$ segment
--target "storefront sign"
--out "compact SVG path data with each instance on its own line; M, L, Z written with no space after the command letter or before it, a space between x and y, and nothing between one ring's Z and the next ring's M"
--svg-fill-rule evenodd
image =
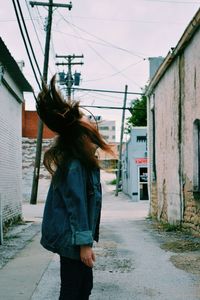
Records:
M147 164L148 163L148 159L146 158L136 158L135 161L136 164Z

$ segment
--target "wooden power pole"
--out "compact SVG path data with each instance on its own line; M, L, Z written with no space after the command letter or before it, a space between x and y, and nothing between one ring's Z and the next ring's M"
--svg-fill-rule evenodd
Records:
M49 3L41 2L30 1L30 4L32 7L37 6L48 6L48 16L46 32L45 51L44 56L43 77L42 79L44 83L47 83L48 72L49 58L50 40L51 36L52 18L53 11L53 7L63 7L67 8L71 11L72 5L71 1L70 4L65 4L53 3L53 0L49 0ZM33 177L32 188L31 195L30 204L36 204L37 202L38 183L39 179L40 168L41 156L42 148L43 126L43 122L39 118L38 129L37 137L36 152L35 163Z
M121 133L120 137L119 154L118 163L117 174L116 187L115 196L118 196L119 185L121 176L122 157L122 150L123 142L124 126L125 112L126 108L127 94L128 87L129 86L125 85L124 100L122 115Z

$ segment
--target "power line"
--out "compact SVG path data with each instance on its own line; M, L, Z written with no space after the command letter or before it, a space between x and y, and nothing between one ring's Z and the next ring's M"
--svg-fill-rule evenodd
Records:
M142 20L130 19L126 19L108 18L98 18L92 17L78 16L74 15L76 16L72 16L75 18L89 20L99 21L102 22L102 21L109 22L128 22L137 23L158 24L176 25L181 25L185 23L180 22L173 22L165 21L147 20Z
M72 23L70 23L59 11L59 14L63 19L66 23L71 25L83 32L107 44L111 47L128 53L134 56L145 59L147 59L141 56L142 55L137 54L132 51L126 49L115 45L95 35L90 33L87 31Z
M119 70L114 66L116 65L114 65L104 57L95 49L86 41L89 48L93 50L97 56L101 59L113 69L116 71L111 77L115 75L122 74L120 75L124 77L129 80L130 80L130 78L128 78L124 73L123 75L123 70L125 70L129 67L131 66L126 67L125 69ZM79 31L78 33L76 29L73 25L72 28L80 37ZM140 87L139 84L131 79L132 82L137 86ZM132 64L130 65L135 65L139 63L137 62L137 63ZM144 60L146 59L142 59L142 61ZM69 25L71 26L70 22Z
M82 105L79 107L88 107L92 108L107 109L122 110L129 110L131 112L133 109L130 107L125 107L124 109L124 107L108 106L103 106L99 105L101 106L95 105ZM134 110L143 111L147 109L144 108L134 108Z
M104 47L113 48L114 48L118 50L124 51L130 54L130 55L137 56L129 50L124 48L120 48L119 50L119 47L114 47L114 45L112 46L109 44L108 44L101 42L89 39L81 37L82 36L78 36L68 33L64 32L60 30L56 30L54 28L52 31L65 35L70 36L74 38L79 39L100 45ZM141 59L145 60L148 59L144 57L140 57Z
M29 6L30 5L26 2L28 1L25 1L27 8L27 9L29 13L30 18L32 22L33 27L38 41L40 46L40 48L43 54L44 54L44 50L42 46L41 42L39 38L38 33L37 31L32 17L31 14Z
M119 74L129 80L130 80L130 78L128 78L124 73L123 75L123 70L119 70L110 62L104 57L95 49L87 42L88 47L94 52L96 52L94 53L107 64L113 69L118 72L113 73L116 75ZM140 87L140 85L136 82L131 79L132 82L133 83L137 86ZM72 26L73 30L77 32L76 27ZM70 26L74 24L71 24L71 23L67 21ZM78 34L80 37L79 31ZM137 61L136 65L138 63ZM144 60L146 59L141 59Z
M121 73L129 68L139 64L145 61L143 60L145 59L142 59L135 63L133 63L122 69L117 72L114 73L106 76L94 79L88 80L83 80L83 82L88 82L97 81L105 79L116 76L117 75Z
M26 0L25 3L26 1L26 3L30 18L31 18L33 27L34 27L34 30L36 34L38 41L40 45L41 50L44 56L44 50L39 38L35 25L33 21L33 20L30 10L29 5ZM35 20L39 21L40 19L44 28L43 22L43 19L41 15L40 14L38 7L36 7L38 15L38 18L35 18ZM51 48L53 53L52 56L55 61L55 52L53 43L53 39L51 39L51 43L52 49L51 47L50 50L51 52ZM50 66L49 65L49 69L52 76L53 74L53 73ZM38 21L38 25L40 26L41 25ZM58 67L57 70L58 72Z
M35 71L34 65L33 64L32 59L30 55L28 47L26 41L23 31L19 17L16 5L14 0L12 0L14 8L15 13L17 20L21 35L25 46L26 50L32 70L34 74L35 79L40 89L40 83L37 77L37 75Z
M0 23L6 22L4 23L9 22L17 22L17 20L15 19L3 19L5 20L0 20ZM26 22L27 21L32 21L32 19L30 18L24 18ZM35 19L36 21L36 18Z
M21 8L19 1L20 0L16 0L17 2L18 7L20 14L21 18L24 28L28 41L33 57L37 68L38 72L40 76L41 78L42 76L42 72L41 74L40 68L37 61L32 45L29 35L25 22Z
M80 88L72 88L73 90L88 91L95 91L100 92L111 93L115 93L124 94L124 92L122 91L106 90L104 89L96 89ZM127 92L127 94L140 95L144 95L144 93L134 92Z
M99 92L91 91L89 93L96 96L96 94L99 98L100 96L102 101L103 100L102 97L104 97L105 100L105 95L103 92ZM110 97L108 98L115 99L116 101L116 99L121 101L121 97L119 96L108 94L107 93L106 97ZM111 102L111 101L106 99L106 100L103 101L106 101ZM76 92L78 92L77 90ZM112 102L113 104L113 101Z

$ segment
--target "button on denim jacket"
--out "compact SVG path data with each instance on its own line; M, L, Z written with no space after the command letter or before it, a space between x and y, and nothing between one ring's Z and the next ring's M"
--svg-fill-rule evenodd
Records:
M95 169L87 171L85 166L78 160L73 160L66 164L66 171L60 178L60 180L52 180L48 193L45 205L42 224L42 232L41 243L44 248L60 255L74 259L80 259L80 245L93 245L93 240L98 241L101 206L102 198L99 169ZM58 169L55 176L58 177L60 172Z

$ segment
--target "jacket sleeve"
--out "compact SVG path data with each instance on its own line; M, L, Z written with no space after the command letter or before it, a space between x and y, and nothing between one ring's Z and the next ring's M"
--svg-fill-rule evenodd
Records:
M92 246L93 240L92 232L89 228L88 221L87 200L86 179L86 171L79 161L74 161L69 168L65 183L64 194L64 199L67 209L69 216L70 225L72 233L72 245L88 245Z

